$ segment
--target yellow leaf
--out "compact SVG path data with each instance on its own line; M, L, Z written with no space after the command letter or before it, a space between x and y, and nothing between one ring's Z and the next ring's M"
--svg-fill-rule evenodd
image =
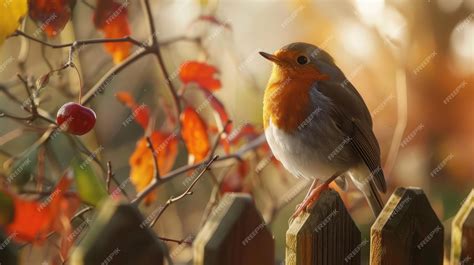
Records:
M2 45L5 38L12 34L18 27L20 23L20 19L26 14L27 10L27 0L0 0L0 45Z

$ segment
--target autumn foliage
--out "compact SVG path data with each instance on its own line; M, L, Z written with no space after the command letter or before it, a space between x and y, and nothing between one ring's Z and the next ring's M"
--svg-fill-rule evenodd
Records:
M216 68L212 66L201 62L191 61L183 64L181 67L179 74L180 78L184 84L194 83L198 85L202 88L207 89L211 91L221 88L221 82L216 77L218 72Z
M189 153L193 156L193 160L197 162L201 161L206 157L209 152L210 148L209 137L207 131L207 127L205 123L194 109L188 106L183 112L181 118L181 122L183 126L181 133Z
M75 4L76 4L76 0L29 0L29 15L32 19L38 23L40 29L44 30L48 37L53 37L59 34L71 18L72 10Z
M59 232L63 236L67 236L71 228L68 221L77 209L80 201L76 195L67 195L66 193L73 182L72 175L66 175L59 180L56 187L49 196L49 197L42 201L22 199L23 198L8 191L0 191L1 196L6 196L10 198L12 202L13 215L10 221L6 223L6 230L11 234L15 234L14 239L20 242L43 242L51 232Z
M129 20L129 1L102 0L83 2L90 9L87 13L96 31L90 39L63 44L58 36L64 35L78 1L72 0L20 0L0 4L0 46L6 38L17 37L43 45L41 72L32 74L27 67L20 67L22 72L17 76L26 89L28 98L21 101L7 91L6 95L16 103L20 102L22 110L30 116L0 114L2 118L7 117L21 122L26 127L19 134L34 132L39 137L27 150L10 156L4 166L11 176L0 187L0 240L4 235L11 238L15 243L39 246L50 243L59 249L52 256L52 264L65 264L72 255L72 246L82 243L75 237L94 224L83 216L91 216L108 202L126 201L130 205L139 206L142 201L146 207L157 203L159 193L154 190L156 186L181 174L186 185L202 176L218 158L217 153L229 156L225 159L234 160L239 165L215 184L216 194L228 192L251 192L251 185L245 180L251 172L250 164L239 157L229 155L245 143L255 139L261 132L249 123L234 130L225 106L215 93L223 89L218 67L209 61L193 59L181 61L176 73L176 80L172 80L163 65L159 63L173 101L162 98L155 100L161 92L145 98L146 104L134 93L108 88L108 83L117 72L110 71L92 87L76 62L82 58L74 54L84 45L101 44L114 63L114 69L124 69L134 61L127 59L136 47L135 59L150 54L162 61L156 31L149 34L154 37L154 45L132 38ZM112 167L112 161L103 164L102 144L91 151L95 128L104 118L92 100L107 88L114 91L121 113L126 113L127 117L122 129L138 133L131 137L131 150L126 151L125 179L118 180ZM73 115L63 109L71 110L68 106L94 113L94 122L90 128L84 128L84 115ZM60 60L49 60L48 49L69 49L68 57ZM25 15L35 22L37 29L33 34L18 28ZM199 16L194 22L201 21L230 29L230 25L220 22L215 16ZM54 89L61 86L61 97L43 98L43 92ZM65 81L66 71L71 71L79 81L79 87L70 87L74 83ZM254 145L255 157L260 156L259 152L269 152ZM63 96L67 98L68 102L54 102ZM51 101L47 110L42 100ZM79 126L71 131L70 116L73 124ZM73 99L78 90L78 101ZM203 100L194 100L196 95ZM114 111L109 109L107 116ZM78 219L82 225L77 226Z
M98 0L96 9L93 20L97 29L101 30L106 38L120 38L129 36L131 32L129 27L127 6L130 4L127 0L121 4L118 3L113 0ZM112 56L115 63L119 63L129 56L131 49L131 44L127 42L113 42L109 43L103 43L106 49Z

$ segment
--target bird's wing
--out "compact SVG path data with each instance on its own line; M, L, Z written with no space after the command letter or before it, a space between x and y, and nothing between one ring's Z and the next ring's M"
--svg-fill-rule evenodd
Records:
M371 173L378 189L384 193L386 190L386 184L380 160L380 149L376 138L372 130L372 121L368 109L360 95L348 81L346 85L342 88L341 83L331 82L321 82L316 87L321 93L331 99L334 107L332 108L333 119L344 134L350 137L350 144L367 166Z

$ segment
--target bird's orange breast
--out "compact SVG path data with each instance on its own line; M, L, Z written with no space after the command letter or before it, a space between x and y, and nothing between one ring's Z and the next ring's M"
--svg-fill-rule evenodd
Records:
M307 79L289 78L276 78L276 80L271 78L264 95L264 107L263 111L264 127L268 128L270 117L273 125L286 132L290 133L296 130L307 118L313 110L313 108L310 97L310 90L315 80Z

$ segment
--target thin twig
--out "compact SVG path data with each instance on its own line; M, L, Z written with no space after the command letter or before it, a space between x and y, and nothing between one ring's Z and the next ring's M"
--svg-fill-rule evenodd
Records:
M76 219L78 218L82 218L83 215L88 212L93 210L94 208L89 206L84 208L78 212L71 218L71 222Z
M192 194L192 190L195 185L204 174L210 167L214 161L218 158L218 156L214 156L214 157L206 162L205 166L198 175L193 181L190 185L183 193L176 197L171 197L166 203L160 210L160 211L149 225L151 227L153 227L157 221L168 207L172 204L186 197L187 196Z
M220 201L221 193L221 186L222 182L225 178L227 175L235 165L235 163L231 165L230 165L223 169L220 175L217 179L218 179L217 183L215 183L211 192L211 195L204 211L201 218L200 225L199 227L202 228L205 224L205 223L208 219L209 216L212 212L214 208L218 203Z
M150 193L157 187L175 178L184 173L197 168L201 167L206 164L207 161L202 161L202 162L190 165L183 166L172 171L165 175L161 177L159 181L155 179L143 190L130 202L136 206ZM259 147L265 142L265 136L260 136L250 142L246 145L235 152L235 153L219 157L216 161L236 160L241 161L244 154Z
M221 131L217 134L214 142L211 148L211 150L209 154L209 157L215 156L214 155L218 147L223 134L226 132L226 128L233 122L230 120L228 120L224 125Z
M150 149L151 153L152 153L154 166L153 179L156 179L158 182L160 178L160 177L158 160L156 151L155 150L153 146L153 144L150 137L148 136L146 137L147 143L147 147Z
M112 165L111 161L108 161L107 164L107 170L106 185L106 189L108 193L110 189L110 182L113 177L114 179L114 174L112 170Z
M7 87L1 84L0 85L0 91L4 93L7 97L16 103L20 105L24 104L22 103L24 102L22 102L14 95L9 91L8 91Z
M91 89L89 89L82 99L82 104L86 105L87 104L97 95L99 89L102 90L105 88L103 87L106 82L110 82L110 78L115 75L119 73L133 63L139 59L150 53L150 51L145 49L137 53L130 56L121 63L117 65L116 65L105 74Z
M159 44L152 14L150 5L149 0L143 0L142 2L144 6L144 12L147 19L152 39L152 44L151 48L157 59L161 70L164 76L169 89L174 101L176 109L178 120L181 113L181 104L180 99L177 93L177 91L172 82L169 74L164 62Z
M188 245L192 245L192 242L189 241L185 239L177 240L178 239L173 239L165 237L158 237L159 239L163 241L172 242L180 244L183 244L184 243Z
M200 41L200 37L196 37L180 36L176 36L178 37L173 37L166 40L160 41L159 44L161 46L165 46L176 43L176 42L183 41L192 42L196 42Z
M17 76L21 82L22 82L27 93L28 97L29 100L31 105L31 109L30 111L34 117L35 116L38 115L38 114L35 101L34 102L34 98L30 90L30 87L27 80L23 78L20 74L17 74Z
M33 41L44 45L53 48L63 48L75 46L94 44L108 43L119 42L129 42L136 45L140 47L143 47L143 43L129 36L120 38L101 38L84 40L80 40L68 43L62 44L52 44L34 37L27 34L19 30L18 30L13 34L11 35L12 37L17 36L21 36Z
M5 117L16 120L23 120L30 121L35 118L31 115L25 117L21 117L6 113L4 111L0 110L0 118L3 117Z
M158 44L157 34L156 29L154 24L154 20L152 15L151 8L150 4L148 0L143 0L142 3L144 5L144 9L146 20L148 21L148 25L150 33L151 33L152 43L151 47L152 47L156 48Z

